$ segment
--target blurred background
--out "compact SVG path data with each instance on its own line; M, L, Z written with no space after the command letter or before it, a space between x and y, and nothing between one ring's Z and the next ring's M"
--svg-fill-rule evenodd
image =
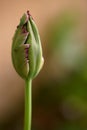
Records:
M13 0L15 1L10 0L6 1L7 0L0 0L0 130L23 130L24 114L24 89L25 83L18 75L15 71L12 64L11 57L11 51L12 39L15 30L23 13L29 10L35 21L38 27L40 33L42 44L43 49L43 53L45 61L44 66L40 73L37 77L33 82L33 105L32 130L87 130L87 44L87 1L85 0L42 0Z

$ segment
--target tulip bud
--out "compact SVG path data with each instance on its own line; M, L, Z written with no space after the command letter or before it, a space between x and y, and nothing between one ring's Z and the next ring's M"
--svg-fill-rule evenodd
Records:
M41 43L39 33L36 25L33 19L29 13L29 12L28 10L26 15L25 13L20 20L20 24L17 27L15 34L13 38L12 49L12 59L14 67L17 72L22 78L27 79L29 76L29 78L33 78L38 74L42 67L44 60L43 61L42 50Z

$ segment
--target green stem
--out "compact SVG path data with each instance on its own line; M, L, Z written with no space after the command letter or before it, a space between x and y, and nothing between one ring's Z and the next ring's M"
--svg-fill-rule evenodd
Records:
M31 79L27 79L25 82L26 82L25 91L25 119L24 126L24 130L31 130L31 124L32 110L32 80Z

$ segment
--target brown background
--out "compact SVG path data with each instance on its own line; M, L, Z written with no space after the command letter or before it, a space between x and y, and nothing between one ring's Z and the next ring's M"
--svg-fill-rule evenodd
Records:
M13 67L11 60L11 50L12 38L17 25L18 25L20 17L21 17L23 13L27 11L28 8L30 11L30 12L34 18L39 29L42 38L44 34L43 33L44 29L46 26L46 24L51 17L57 14L58 14L66 9L71 9L72 11L73 7L75 10L79 9L83 14L84 15L86 13L87 9L87 1L85 0L43 0L7 0L9 1L4 0L0 0L0 121L1 123L6 122L12 117L10 116L15 116L16 113L21 113L22 108L23 110L24 96L24 81L18 76ZM42 43L44 48L46 47L46 43Z

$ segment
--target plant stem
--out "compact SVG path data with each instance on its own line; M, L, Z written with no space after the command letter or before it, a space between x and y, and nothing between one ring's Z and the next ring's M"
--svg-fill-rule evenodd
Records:
M31 124L32 110L32 80L31 79L27 79L25 82L26 82L25 91L25 119L24 126L24 130L31 130Z

